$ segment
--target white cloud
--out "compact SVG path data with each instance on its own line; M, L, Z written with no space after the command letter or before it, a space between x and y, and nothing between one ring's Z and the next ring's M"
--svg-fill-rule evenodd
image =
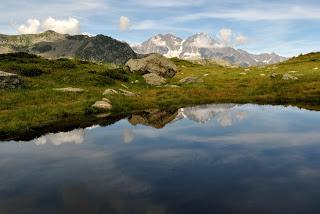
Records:
M128 144L132 142L134 139L134 133L132 131L126 130L125 130L122 135L122 136L124 143Z
M242 45L248 43L248 37L245 36L241 34L240 33L237 37L236 35L235 41L236 45Z
M80 23L77 19L73 18L70 17L68 20L57 20L51 17L49 17L41 23L41 26L42 30L46 31L47 30L52 30L59 33L65 34L69 34L73 35L81 33L80 32Z
M22 34L33 34L41 32L41 31L52 30L59 33L64 34L72 34L70 35L80 34L80 23L77 19L73 18L70 17L69 19L65 20L58 20L51 17L50 17L46 19L42 21L41 21L37 19L28 19L26 24L24 24L20 25L17 29L18 32Z
M38 145L51 144L58 146L68 143L73 144L81 144L84 142L85 132L83 129L77 129L79 130L75 130L68 132L64 132L53 134L49 134L36 139L34 142Z
M129 18L125 16L121 16L119 20L119 27L121 31L125 31L129 29L130 25L130 20Z
M230 29L229 29L224 28L220 30L218 34L218 36L223 44L229 44L231 42L232 34L233 36L233 31Z
M18 30L19 33L24 34L33 34L38 33L40 26L41 25L39 20L35 19L28 19L26 24L23 24L19 26L17 30Z

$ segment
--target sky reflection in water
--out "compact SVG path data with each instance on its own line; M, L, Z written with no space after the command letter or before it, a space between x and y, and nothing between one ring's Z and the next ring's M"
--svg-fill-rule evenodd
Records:
M210 105L181 109L176 112L160 113L156 111L134 116L107 127L93 127L55 134L48 134L29 142L5 142L0 145L0 213L155 213L319 213L320 183L320 112L307 111L292 107L245 105L229 105Z

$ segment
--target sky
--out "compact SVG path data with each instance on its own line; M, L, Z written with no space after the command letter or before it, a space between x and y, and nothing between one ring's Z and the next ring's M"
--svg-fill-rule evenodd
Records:
M236 48L240 48L254 53L275 52L284 56L292 56L315 51L320 51L320 0L190 0L52 0L48 1L38 0L1 0L0 9L0 34L16 34L37 33L47 30L54 30L61 33L76 34L86 33L94 35L103 34L130 43L141 43L156 34L172 33L184 39L196 33L205 32L217 40L223 41Z

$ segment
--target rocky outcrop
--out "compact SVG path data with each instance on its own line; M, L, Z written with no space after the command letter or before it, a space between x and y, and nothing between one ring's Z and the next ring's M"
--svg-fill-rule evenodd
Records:
M177 66L170 60L166 58L159 54L153 54L141 59L133 59L129 60L126 64L127 69L131 72L133 73L144 74L153 73L158 75L159 76L167 78L168 77L174 77L177 72Z
M0 89L12 89L16 88L20 85L22 84L22 80L18 77L18 75L1 71L0 72Z
M166 79L154 73L149 73L151 74L147 74L143 75L143 77L145 80L147 84L157 86L161 85L165 83L166 83Z

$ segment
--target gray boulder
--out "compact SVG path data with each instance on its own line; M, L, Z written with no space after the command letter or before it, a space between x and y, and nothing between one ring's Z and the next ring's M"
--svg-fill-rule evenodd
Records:
M22 84L22 80L18 77L18 75L1 71L0 72L0 89L13 89L17 87Z
M167 78L168 77L174 77L177 72L177 66L170 60L159 54L153 54L141 59L130 59L126 64L126 66L130 72L135 73L144 74L153 73L158 75L159 76Z
M158 86L163 84L166 83L166 79L154 73L149 73L151 74L147 74L143 75L143 77L148 84Z

